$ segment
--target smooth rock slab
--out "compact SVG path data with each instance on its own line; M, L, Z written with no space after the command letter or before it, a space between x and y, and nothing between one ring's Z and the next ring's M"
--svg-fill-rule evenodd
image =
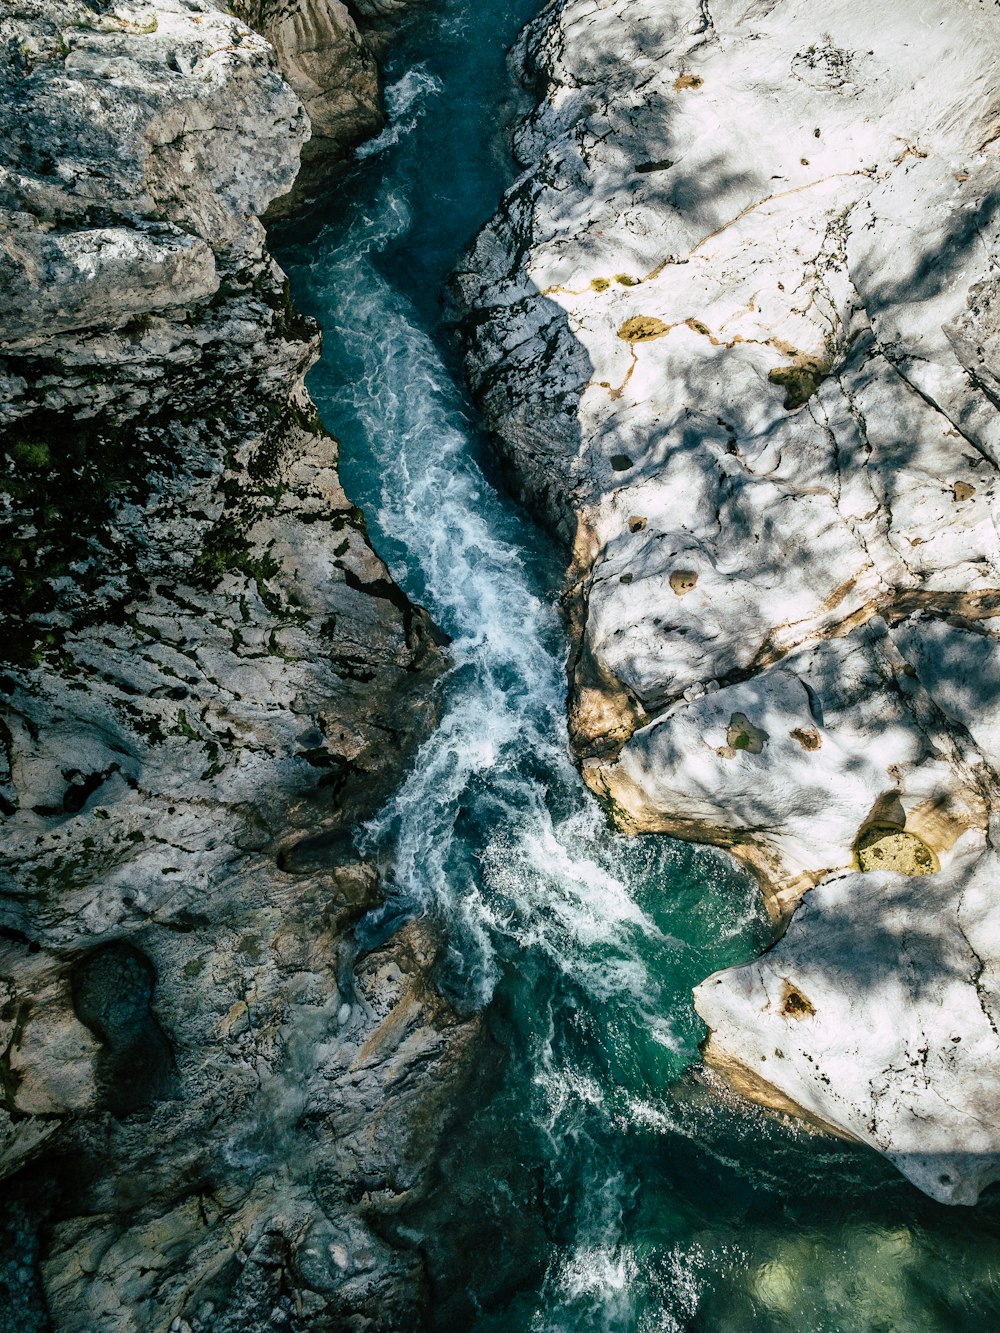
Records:
M708 977L694 992L697 1011L712 1030L708 1054L736 1086L783 1109L795 1109L885 1154L919 1188L941 1202L973 1205L986 1185L1000 1178L1000 972L1000 905L996 897L1000 858L969 834L949 870L920 878L882 872L830 878L806 896L783 939L759 961Z

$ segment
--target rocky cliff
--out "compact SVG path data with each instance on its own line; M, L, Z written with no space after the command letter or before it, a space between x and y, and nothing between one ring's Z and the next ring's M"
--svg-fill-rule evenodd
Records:
M382 1219L417 1186L477 1033L432 988L437 940L419 923L362 952L351 928L380 897L375 871L354 852L351 830L385 798L405 757L433 721L433 684L443 662L433 627L392 583L337 479L337 446L318 421L301 381L317 350L316 328L295 314L256 217L291 188L309 123L263 38L207 0L161 0L136 6L98 0L20 0L0 13L0 443L3 458L0 775L0 1155L7 1201L0 1244L1 1328L43 1329L98 1330L406 1329L414 1323L421 1264L379 1240Z
M299 171L287 193L270 202L268 219L287 215L313 194L348 157L351 149L383 127L384 117L380 94L378 55L408 11L414 9L421 0L354 0L347 6L339 0L234 0L229 9L267 39L275 50L280 70L306 110L312 132L302 147Z
M458 274L470 378L513 480L571 551L570 718L585 777L623 830L668 833L728 848L755 870L779 922L812 890L781 944L757 964L707 980L696 1001L712 1032L708 1055L743 1090L879 1148L935 1198L969 1203L1000 1171L999 923L990 822L996 804L1000 735L997 358L997 285L1000 115L992 73L1000 46L1000 14L977 0L931 0L923 6L759 0L556 0L527 33L518 57L539 104L515 138L522 174Z

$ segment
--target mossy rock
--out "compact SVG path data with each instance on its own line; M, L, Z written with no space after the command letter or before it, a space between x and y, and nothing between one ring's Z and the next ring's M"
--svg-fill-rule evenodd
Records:
M768 732L755 726L743 712L733 712L727 731L727 745L734 751L742 751L752 754L761 754L769 738Z
M897 826L876 824L868 827L860 834L855 845L855 857L858 868L863 872L890 871L914 876L934 873L940 868L938 860L932 849L915 834Z
M48 443L44 440L26 439L13 441L10 447L10 453L15 462L27 468L38 469L49 467L51 463L51 455Z

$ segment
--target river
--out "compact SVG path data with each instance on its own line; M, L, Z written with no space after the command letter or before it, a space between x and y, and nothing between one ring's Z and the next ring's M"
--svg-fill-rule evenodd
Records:
M504 54L538 7L537 0L449 0L413 19L387 61L388 130L361 150L349 175L310 217L272 237L298 306L317 318L325 332L324 354L307 381L324 420L342 441L342 478L397 580L452 638L440 723L387 808L363 833L365 850L382 863L388 906L365 924L372 938L409 913L431 913L444 927L449 947L442 984L461 1007L485 1010L490 1050L464 1093L427 1197L399 1215L393 1239L420 1247L428 1269L430 1328L481 1333L705 1330L714 1333L927 1333L982 1328L1000 1316L1000 1209L993 1195L974 1210L948 1210L920 1196L873 1153L813 1136L733 1104L699 1077L698 1044L704 1032L691 1003L690 988L714 970L750 958L768 942L768 925L753 884L720 855L660 838L624 839L611 832L572 764L565 723L565 637L558 613L561 557L496 485L441 314L446 279L514 176L504 134L519 106Z

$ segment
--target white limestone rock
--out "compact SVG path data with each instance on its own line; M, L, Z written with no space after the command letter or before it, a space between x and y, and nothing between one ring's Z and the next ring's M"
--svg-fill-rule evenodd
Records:
M935 656L937 623L917 620L892 637L876 619L846 637L805 645L748 679L677 704L634 733L614 764L591 761L584 769L589 781L611 799L620 825L637 832L667 832L729 847L749 862L772 897L776 916L788 912L802 890L830 871L854 866L859 835L876 826L897 826L925 842L937 864L948 861L953 845L965 830L986 825L992 769L971 737L952 725L926 687L897 647L900 642L943 664L949 655ZM996 650L991 638L961 635L980 647L980 657ZM995 713L1000 695L991 684L981 689Z
M694 991L698 1011L711 1029L710 1056L748 1089L762 1082L823 1123L884 1153L912 1183L943 1203L972 1204L987 1185L1000 1178L1000 1146L996 1118L1000 1079L996 1055L1000 1000L1000 926L995 901L1000 859L969 834L948 871L916 879L892 873L853 874L830 878L808 894L784 938L757 962L711 976Z
M827 875L881 862L951 874L959 838L984 835L996 803L1000 660L992 624L1000 606L996 267L1000 254L1000 167L992 77L1000 47L1000 11L968 0L866 7L842 0L818 8L801 0L555 0L529 29L518 54L539 104L515 136L523 172L455 275L456 298L473 313L465 325L468 374L515 484L571 549L570 722L585 777L624 829L659 830L728 847L757 872L776 916L786 921L800 895ZM840 945L815 915L797 926L835 966ZM729 1022L727 1052L757 1040L749 1008ZM898 894L926 902L934 875L903 881ZM972 1197L980 1179L971 1168L955 1176L954 1197ZM845 1039L863 1040L861 1020L844 1011ZM950 1128L960 1143L965 1115L959 1094Z

